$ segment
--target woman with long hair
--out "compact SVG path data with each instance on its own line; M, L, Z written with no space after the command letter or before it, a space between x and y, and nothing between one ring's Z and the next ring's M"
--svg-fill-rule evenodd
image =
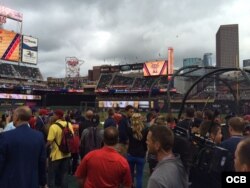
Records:
M145 157L147 149L146 140L147 132L148 132L143 123L142 117L140 113L135 113L132 115L131 122L131 127L128 127L128 131L127 129L129 142L128 146L127 159L130 166L131 174L134 183L135 173L135 169L136 171L136 188L142 188L142 184L143 170L145 162Z

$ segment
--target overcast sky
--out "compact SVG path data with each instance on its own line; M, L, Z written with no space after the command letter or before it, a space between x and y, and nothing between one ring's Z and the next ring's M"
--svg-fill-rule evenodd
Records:
M211 52L215 61L215 35L220 25L229 24L239 24L240 60L246 59L250 59L250 28L249 24L250 12L250 0L139 0L51 0L47 1L25 0L0 0L0 4L23 13L23 34L33 36L39 39L38 65L45 78L49 76L57 77L61 77L65 76L65 58L74 56L85 62L81 67L81 76L87 75L87 70L96 65L109 64L116 64L138 62L162 58L167 58L167 51L168 47L173 47L175 59L174 66L181 67L183 58L194 57L198 57L202 58L204 53ZM10 29L19 30L19 25L8 19L4 29Z

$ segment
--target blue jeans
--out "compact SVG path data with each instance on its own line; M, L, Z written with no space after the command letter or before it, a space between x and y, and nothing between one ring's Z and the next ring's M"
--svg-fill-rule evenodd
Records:
M134 172L136 166L136 188L142 188L142 184L143 170L145 162L145 159L144 158L131 156L130 154L127 154L127 159L130 167L132 179L134 183L134 179L135 175Z

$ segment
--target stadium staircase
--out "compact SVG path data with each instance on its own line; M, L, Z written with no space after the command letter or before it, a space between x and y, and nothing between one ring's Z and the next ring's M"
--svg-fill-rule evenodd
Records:
M19 72L17 71L16 70L13 66L14 65L10 65L11 68L15 78L21 78L21 76Z

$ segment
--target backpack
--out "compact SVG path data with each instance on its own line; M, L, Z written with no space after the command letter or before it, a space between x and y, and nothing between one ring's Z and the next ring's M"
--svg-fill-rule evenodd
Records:
M68 125L68 121L66 127L63 127L60 123L56 122L55 124L59 126L62 130L62 138L60 144L57 143L55 139L55 142L57 145L59 149L62 153L71 153L73 148L74 142L74 137L73 133L70 129Z
M81 156L84 156L89 152L93 150L101 148L103 144L103 137L100 129L96 127L90 127L86 129L84 131L85 135L86 134L83 140L82 140L80 148Z
M74 134L73 134L74 136L73 141L74 139L74 144L72 145L72 149L71 153L79 153L80 145L79 129L79 124L72 124L73 130L74 130Z

